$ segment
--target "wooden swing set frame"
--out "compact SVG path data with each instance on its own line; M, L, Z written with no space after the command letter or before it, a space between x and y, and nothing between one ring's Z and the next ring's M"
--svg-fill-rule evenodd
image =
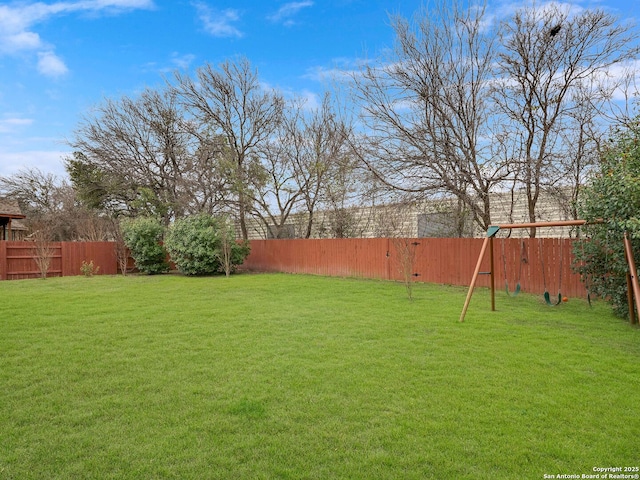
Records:
M488 228L477 262L469 287L461 315L459 321L463 322L467 312L478 276L481 274L480 270L488 246L490 253L490 268L489 272L481 272L490 275L491 303L491 311L495 311L495 279L494 256L494 239L497 233L502 229L516 229L538 227L556 227L579 226L589 223L602 223L602 221L588 222L585 220L569 220L565 221L520 223L492 225ZM629 270L627 277L628 295L629 310L631 323L636 323L634 304L634 298L636 307L640 306L640 286L638 279L637 270L630 242L625 232L624 239L625 254Z

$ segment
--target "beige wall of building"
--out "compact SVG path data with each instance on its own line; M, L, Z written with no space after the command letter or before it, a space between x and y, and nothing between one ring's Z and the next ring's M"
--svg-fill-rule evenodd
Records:
M346 209L342 213L342 236L364 238L387 237L456 237L460 231L464 237L483 237L485 233L473 221L469 214L464 218L458 213L457 200L444 200L405 204L389 205L374 207L357 207ZM491 194L492 223L497 224L529 222L525 192ZM538 221L547 221L570 220L571 208L566 196L560 191L558 195L545 195L540 197L537 205ZM334 212L315 212L312 238L334 238L338 221ZM302 238L306 230L307 214L295 214L290 217L285 226L286 238ZM250 239L265 239L273 237L261 223L254 219L248 222ZM575 231L568 228L540 228L537 237L564 237L575 236ZM514 229L511 233L511 237L527 237L530 233L525 229Z

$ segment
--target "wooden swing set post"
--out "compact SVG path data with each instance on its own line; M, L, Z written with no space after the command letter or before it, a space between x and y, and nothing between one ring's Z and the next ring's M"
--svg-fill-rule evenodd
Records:
M490 236L490 278L491 300L491 311L495 311L495 286L494 263L494 236Z
M487 233L480 252L478 259L465 301L459 321L463 323L472 296L477 278L480 273L480 268L486 251L487 245L491 246L490 260L491 290L491 310L495 312L495 287L494 268L493 239L500 229L513 229L537 227L553 227L576 226L584 225L588 222L585 220L566 220L568 221L544 222L535 222L491 225L487 230ZM636 299L640 299L640 288L638 289L639 295Z
M481 249L475 269L472 278L465 302L459 321L463 322L470 302L478 275L479 275L481 266L487 246L491 243L490 241L492 237L487 236L484 240ZM491 272L493 272L493 267L491 267ZM493 273L490 274L493 276ZM492 293L493 296L493 290Z
M636 323L636 319L633 294L631 294L632 290L632 282L631 275L629 272L626 276L627 286L627 299L629 315L629 320L632 325Z
M625 256L628 264L629 272L627 276L627 281L628 289L627 294L629 310L630 323L635 324L638 320L635 314L634 303L634 298L636 308L640 299L640 286L638 281L637 270L631 244L626 231L624 237Z

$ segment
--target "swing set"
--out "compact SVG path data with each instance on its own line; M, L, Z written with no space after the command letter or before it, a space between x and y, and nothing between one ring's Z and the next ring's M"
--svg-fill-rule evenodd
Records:
M495 312L495 283L494 240L497 233L501 230L509 229L509 235L512 229L539 227L556 227L579 226L587 224L586 220L570 220L566 221L521 223L517 224L507 224L493 225L488 228L477 262L459 321L463 322L472 296L477 279L480 274L490 274L491 302L491 310ZM625 233L624 239L625 253L629 269L628 279L627 277L629 309L632 323L635 323L634 308L634 298L637 306L640 301L640 285L638 281L637 272L630 242ZM562 279L562 269L560 269L559 280L559 288L557 301L552 300L547 287L544 262L541 254L542 247L539 241L539 249L544 291L543 298L548 306L557 306L562 302L563 298L561 291ZM502 252L505 280L505 289L508 295L515 296L519 294L521 290L520 282L522 269L522 264L527 262L525 254L525 246L523 241L521 251L517 282L514 291L510 293L506 270L506 259L503 242L502 247ZM488 246L490 253L490 270L486 272L479 272ZM587 290L587 297L590 303L590 294ZM562 242L560 257L562 258Z

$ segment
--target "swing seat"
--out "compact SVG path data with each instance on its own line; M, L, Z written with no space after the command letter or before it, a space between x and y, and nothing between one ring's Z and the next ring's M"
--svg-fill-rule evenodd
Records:
M557 303L553 303L551 300L550 295L548 291L545 291L543 296L544 296L545 303L550 306L556 306L561 304L562 302L562 294L558 292L558 299Z
M507 281L505 281L505 290L508 296L513 297L517 296L520 292L521 291L521 287L520 282L517 283L514 291L512 292L509 291L509 286Z

